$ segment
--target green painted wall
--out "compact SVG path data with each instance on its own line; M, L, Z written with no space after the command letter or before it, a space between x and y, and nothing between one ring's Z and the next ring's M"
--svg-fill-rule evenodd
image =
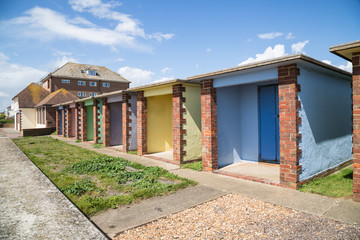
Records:
M88 141L92 141L94 140L93 123L93 107L91 104L90 106L86 106L86 110L87 132L87 139Z
M184 150L186 151L186 155L184 157L184 161L188 160L192 160L201 158L202 154L202 144L201 121L201 91L199 86L188 85L184 85L186 90L183 94L186 100L183 106L186 110L184 114L184 119L185 117L186 122L183 127L187 131L183 139L186 140L186 144L184 146Z
M99 131L98 139L98 143L103 143L103 130L102 132L103 126L103 119L102 115L103 116L102 110L103 102L101 98L99 101L98 99L97 108L98 115L97 119L99 126L97 130Z

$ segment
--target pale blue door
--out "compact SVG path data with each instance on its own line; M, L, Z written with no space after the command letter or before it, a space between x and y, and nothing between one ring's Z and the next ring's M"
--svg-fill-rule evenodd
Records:
M280 159L279 146L279 117L278 93L278 89L277 85L271 85L269 86L263 86L259 87L259 111L260 133L260 161L265 161L274 162L278 163Z

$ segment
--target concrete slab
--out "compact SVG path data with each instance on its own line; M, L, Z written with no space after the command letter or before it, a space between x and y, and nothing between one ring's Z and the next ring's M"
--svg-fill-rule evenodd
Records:
M151 198L136 204L116 209L110 209L91 218L91 220L97 224L109 237L114 237L119 233L131 228L142 225L177 212L188 209L202 203L212 200L225 194L225 192L202 186L194 186L176 192L168 196Z
M21 137L22 135L22 133L21 132L16 130L12 128L1 128L0 131L1 132L5 134L4 136L6 136L12 139L13 138Z
M281 180L279 179L280 173L280 169L278 164L271 164L252 162L244 161L240 161L242 162L235 163L219 169L220 171L227 172L235 174L250 176L261 178L268 179L274 182L278 182Z
M4 137L4 133L0 130L0 226L0 239L108 239L85 215L83 215L56 187L17 147L10 139Z
M173 150L169 151L167 151L163 152L155 153L144 155L144 157L152 158L153 159L158 159L160 160L171 161L172 163L173 159Z
M357 202L342 199L338 199L336 205L324 214L325 217L331 218L339 221L357 225L359 228L360 226L360 212L359 203Z

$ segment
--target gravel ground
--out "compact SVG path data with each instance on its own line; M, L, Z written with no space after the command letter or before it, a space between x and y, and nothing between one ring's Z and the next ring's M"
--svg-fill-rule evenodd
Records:
M217 199L169 216L139 227L131 229L122 233L115 238L116 240L125 239L230 239L360 239L360 230L353 226L305 213L253 199L234 194L229 194Z

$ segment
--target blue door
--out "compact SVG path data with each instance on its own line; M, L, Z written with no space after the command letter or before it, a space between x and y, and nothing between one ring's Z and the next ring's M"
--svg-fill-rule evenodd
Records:
M280 158L279 143L279 120L278 113L279 115L278 94L278 85L271 85L269 86L263 86L259 87L259 112L260 134L260 161L279 163Z

